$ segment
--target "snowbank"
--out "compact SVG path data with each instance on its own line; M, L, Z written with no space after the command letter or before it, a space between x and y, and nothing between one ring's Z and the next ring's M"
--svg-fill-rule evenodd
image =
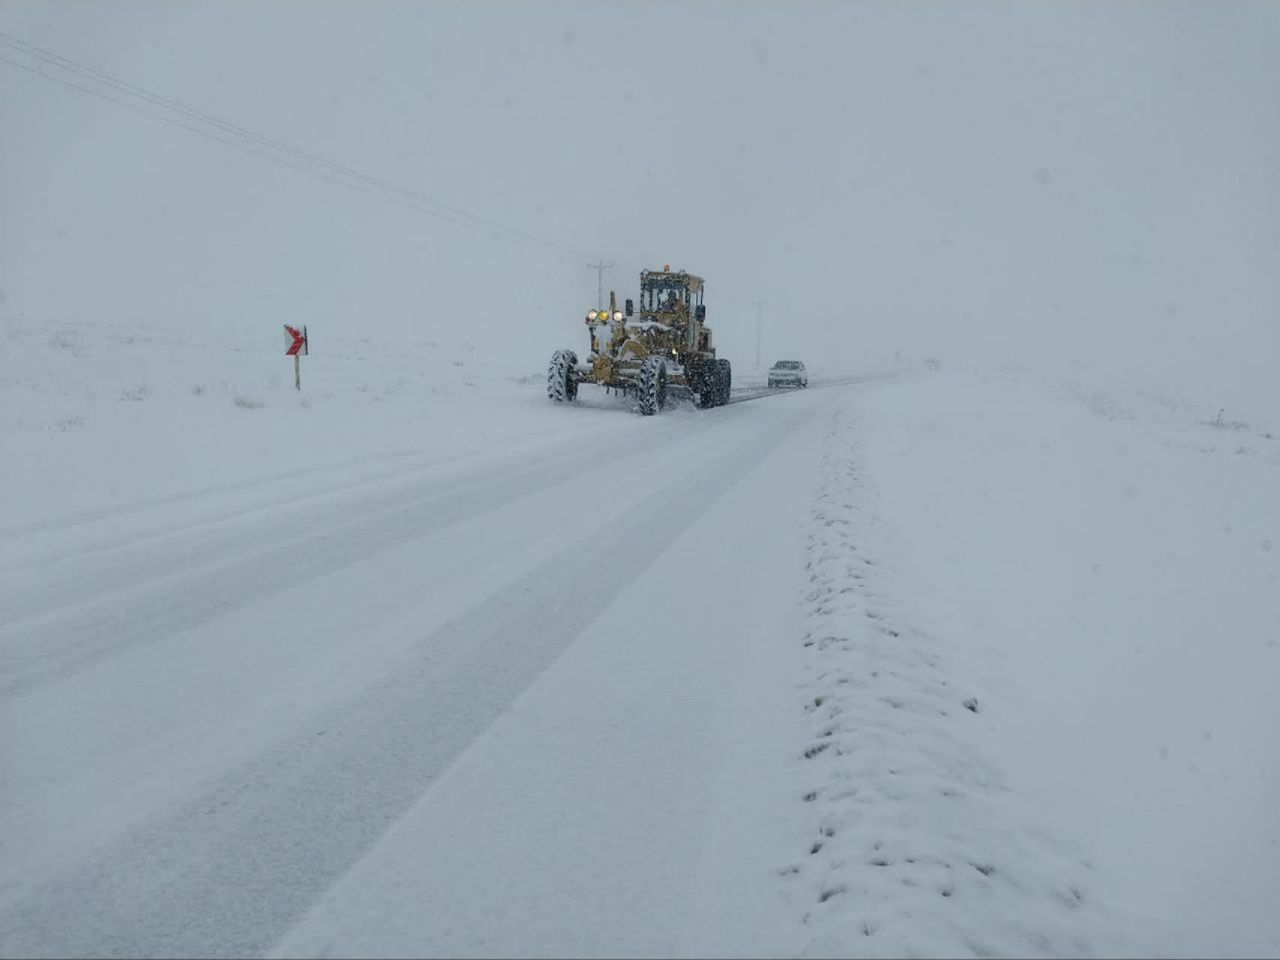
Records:
M852 907L831 926L833 950L847 949L860 917L897 935L903 949L1075 954L1083 947L1068 931L1090 931L1095 907L1127 919L1140 953L1275 956L1280 935L1280 700L1279 444L1268 422L1220 422L1193 404L1154 396L1135 384L1100 385L1012 371L990 375L938 374L865 396L845 428L846 454L828 465L820 537L846 536L857 549L851 570L819 565L818 600L839 610L839 590L854 586L842 624L812 624L814 711L814 746L844 743L851 754L834 761L819 794L834 821L879 828L845 844L849 865L824 882L830 888L886 900L878 911ZM958 907L935 941L911 903L927 878ZM1093 929L1085 940L1104 955L1127 951L1125 942ZM888 895L896 873L920 885ZM937 901L922 917L939 918Z

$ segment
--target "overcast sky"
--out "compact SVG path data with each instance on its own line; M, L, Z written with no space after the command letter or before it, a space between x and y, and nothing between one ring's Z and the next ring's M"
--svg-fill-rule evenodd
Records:
M143 321L186 331L208 325L275 332L283 321L383 338L411 335L500 343L539 366L554 347L585 345L582 313L595 302L596 276L583 253L614 261L606 285L633 296L640 268L670 263L706 277L709 316L725 355L745 370L755 362L754 300L764 300L765 361L786 354L856 370L931 352L956 365L1088 360L1258 404L1274 401L1280 353L1280 4L1269 2L804 3L170 2L5 2L0 7L0 31L140 87L568 249L490 235L355 192L0 62L0 310L34 319ZM9 46L0 57L111 93Z

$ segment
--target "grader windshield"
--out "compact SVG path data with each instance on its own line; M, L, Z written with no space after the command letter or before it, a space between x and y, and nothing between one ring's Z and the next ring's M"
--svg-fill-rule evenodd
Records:
M683 273L675 274L664 272L647 273L642 277L640 307L643 312L670 310L682 306L691 312L702 303L702 283L700 279Z

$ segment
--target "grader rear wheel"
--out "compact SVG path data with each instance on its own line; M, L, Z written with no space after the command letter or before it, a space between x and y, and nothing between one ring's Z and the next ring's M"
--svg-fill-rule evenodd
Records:
M704 362L699 368L698 378L700 382L699 404L703 409L721 406L728 402L731 389L731 371L730 362L726 359L711 359Z
M719 391L716 364L716 360L707 360L699 364L696 368L695 380L698 392L698 406L703 409L708 409L719 405L718 395Z
M719 388L717 405L727 404L730 398L732 385L732 373L731 364L728 359L717 359L715 363L719 369Z

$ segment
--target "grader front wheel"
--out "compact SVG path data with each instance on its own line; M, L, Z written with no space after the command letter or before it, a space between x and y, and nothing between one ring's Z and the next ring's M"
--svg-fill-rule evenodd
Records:
M576 398L578 389L577 370L577 355L571 350L559 350L553 354L548 368L547 387L548 397L555 402L573 402Z
M637 412L647 416L660 412L666 406L668 387L666 362L661 356L651 356L645 360L636 378L634 385Z

